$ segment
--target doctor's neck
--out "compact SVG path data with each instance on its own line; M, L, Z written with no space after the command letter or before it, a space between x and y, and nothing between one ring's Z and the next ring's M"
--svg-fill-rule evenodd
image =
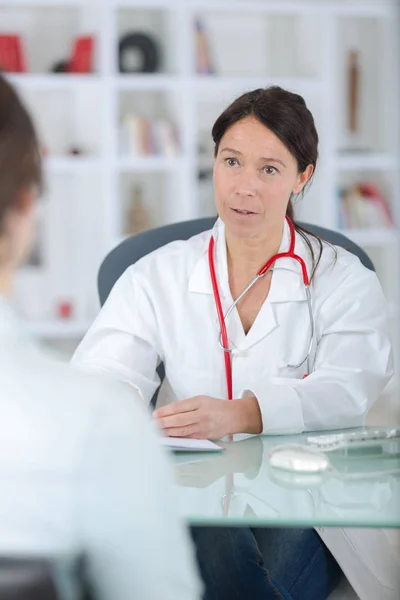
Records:
M227 227L225 231L227 251L227 261L229 273L247 273L250 277L254 277L257 273L268 261L273 256L277 253L280 247L283 233L283 223L282 226L277 228L271 229L262 237L242 237L234 236Z

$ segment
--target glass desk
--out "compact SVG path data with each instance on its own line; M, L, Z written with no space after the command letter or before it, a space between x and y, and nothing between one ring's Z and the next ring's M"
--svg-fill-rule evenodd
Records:
M400 441L391 441L391 446L349 451L341 450L328 453L333 471L316 475L303 475L286 472L270 467L267 456L270 450L275 446L288 442L305 443L309 433L296 436L265 436L255 437L235 436L233 442L220 442L226 449L221 453L174 453L172 457L176 479L177 497L180 513L190 525L225 525L322 527L327 526L361 526L390 528L400 526Z

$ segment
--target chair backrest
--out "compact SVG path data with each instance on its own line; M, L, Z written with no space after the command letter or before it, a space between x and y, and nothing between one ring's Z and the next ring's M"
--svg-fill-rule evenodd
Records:
M15 558L0 557L0 600L60 600L56 590L52 575L52 567L50 562L41 559Z
M212 228L215 222L215 217L211 217L175 223L146 231L126 239L113 249L104 259L100 267L98 277L98 289L101 306L103 305L116 281L128 267L147 254L168 243L177 240L185 240L201 232ZM305 228L330 243L344 248L359 257L360 261L371 270L375 270L372 262L366 253L360 247L345 236L335 231L307 223L299 223Z

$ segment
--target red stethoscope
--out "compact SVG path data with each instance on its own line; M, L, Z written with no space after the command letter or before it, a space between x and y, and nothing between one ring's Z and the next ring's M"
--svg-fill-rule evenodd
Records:
M266 273L275 269L291 270L284 267L277 267L273 266L280 258L292 258L300 264L308 308L310 323L310 337L307 352L304 358L297 364L288 364L287 367L297 369L309 359L313 343L314 333L314 323L310 285L307 269L304 259L295 253L295 229L291 220L286 216L286 221L289 227L290 235L289 251L279 253L271 257L245 289L238 297L224 316L215 269L214 254L215 241L213 236L211 236L208 249L208 254L209 268L215 302L220 328L220 345L224 352L226 379L228 399L232 399L233 395L232 370L232 361L231 359L232 351L229 347L229 343L226 325L226 320L238 303L243 297L255 284L259 279L263 277Z

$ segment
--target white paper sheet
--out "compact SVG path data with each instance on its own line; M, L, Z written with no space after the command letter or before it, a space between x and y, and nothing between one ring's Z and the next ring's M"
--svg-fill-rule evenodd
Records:
M173 437L161 437L161 445L169 448L176 451L195 451L203 452L218 451L222 451L224 448L208 440L200 439L185 438Z

